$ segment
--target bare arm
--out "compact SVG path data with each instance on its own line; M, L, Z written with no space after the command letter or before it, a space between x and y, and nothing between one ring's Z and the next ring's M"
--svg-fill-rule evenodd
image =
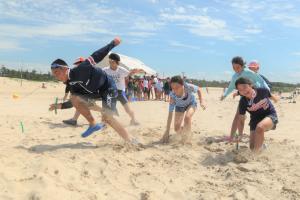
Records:
M69 94L70 93L65 93L64 97L63 98L63 102L65 102Z
M200 104L200 105L204 111L206 108L206 104L205 106L204 102L200 88L198 88L197 93L199 98Z
M272 93L270 99L275 103L277 103L279 101L279 97L273 94Z
M171 124L173 116L173 111L175 107L174 103L172 98L170 99L169 110L167 122L166 130L161 140L163 144L164 143L168 143L169 141L169 136Z
M238 123L240 124L244 123L245 119L245 115L239 114L238 117ZM240 129L239 132L239 136L242 136L243 134L243 132L240 132Z

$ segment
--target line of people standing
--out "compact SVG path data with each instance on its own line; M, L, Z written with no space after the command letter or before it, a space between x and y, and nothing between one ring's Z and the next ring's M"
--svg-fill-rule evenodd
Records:
M169 77L165 79L158 78L157 76L151 75L153 76L135 77L130 76L127 81L126 86L126 94L130 102L131 101L139 101L156 100L160 100L169 101L169 95L171 91L170 79Z

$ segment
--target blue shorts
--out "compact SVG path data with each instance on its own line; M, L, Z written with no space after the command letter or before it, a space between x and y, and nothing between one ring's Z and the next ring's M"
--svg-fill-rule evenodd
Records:
M124 104L128 103L128 99L127 99L125 91L120 90L116 91L118 92L117 100L121 102L122 105L126 105Z

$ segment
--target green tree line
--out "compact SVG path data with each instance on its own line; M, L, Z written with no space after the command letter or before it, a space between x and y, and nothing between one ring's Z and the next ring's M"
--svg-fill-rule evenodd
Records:
M55 79L51 74L50 72L46 73L39 73L35 70L30 71L26 70L23 71L19 70L11 69L7 68L3 65L0 69L0 76L5 77L16 78L20 78L28 80L39 81L55 81ZM228 86L229 82L223 81L212 81L193 79L188 79L188 81L190 81L194 84L198 85L202 87L219 87L223 88ZM289 92L293 91L296 87L300 88L300 83L296 84L293 84L281 82L271 82L272 86L272 90L275 91Z
M272 91L277 92L279 91L284 92L290 92L295 90L295 88L300 88L300 83L296 84L293 84L281 82L271 82L272 87ZM189 82L190 80L193 84L198 85L202 87L219 87L223 88L228 86L229 84L229 82L223 81L211 81L192 79L188 79Z
M28 71L30 70L24 70L24 71L12 69L7 68L3 66L0 69L0 76L4 77L15 78L20 78L28 80L39 81L53 81L55 80L53 76L52 76L50 72L46 73L37 72L36 70Z

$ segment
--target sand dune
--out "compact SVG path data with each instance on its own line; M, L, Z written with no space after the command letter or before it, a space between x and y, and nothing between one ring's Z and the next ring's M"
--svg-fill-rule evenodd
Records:
M234 199L238 200L249 199L300 199L300 113L300 101L294 104L287 101L282 101L276 105L280 121L277 129L266 134L267 151L255 157L248 149L247 137L240 145L240 150L236 151L234 144L226 144L222 142L215 142L217 138L229 132L232 119L236 109L238 99L234 100L230 98L221 103L218 99L223 89L209 88L209 94L203 93L208 107L206 111L198 109L193 119L193 139L192 146L183 146L178 143L178 137L172 133L170 145L162 145L157 142L160 138L164 131L168 109L167 103L154 101L146 102L135 102L131 104L142 126L129 127L129 120L122 107L118 105L121 120L131 134L137 137L147 147L143 149L128 149L118 135L110 128L84 139L79 134L87 128L87 123L81 116L77 128L64 125L60 122L73 116L74 109L59 111L57 115L53 112L48 112L48 105L54 102L55 97L63 97L64 84L48 83L46 89L40 88L41 83L37 82L23 81L22 88L18 81L0 77L1 86L0 91L0 128L1 132L0 143L0 199L54 200L59 199L86 200L107 199L137 199L146 200L169 199ZM24 124L24 134L21 129L20 122ZM12 94L17 94L19 98L13 99ZM94 113L99 119L101 115ZM247 135L249 131L248 125L246 131Z

